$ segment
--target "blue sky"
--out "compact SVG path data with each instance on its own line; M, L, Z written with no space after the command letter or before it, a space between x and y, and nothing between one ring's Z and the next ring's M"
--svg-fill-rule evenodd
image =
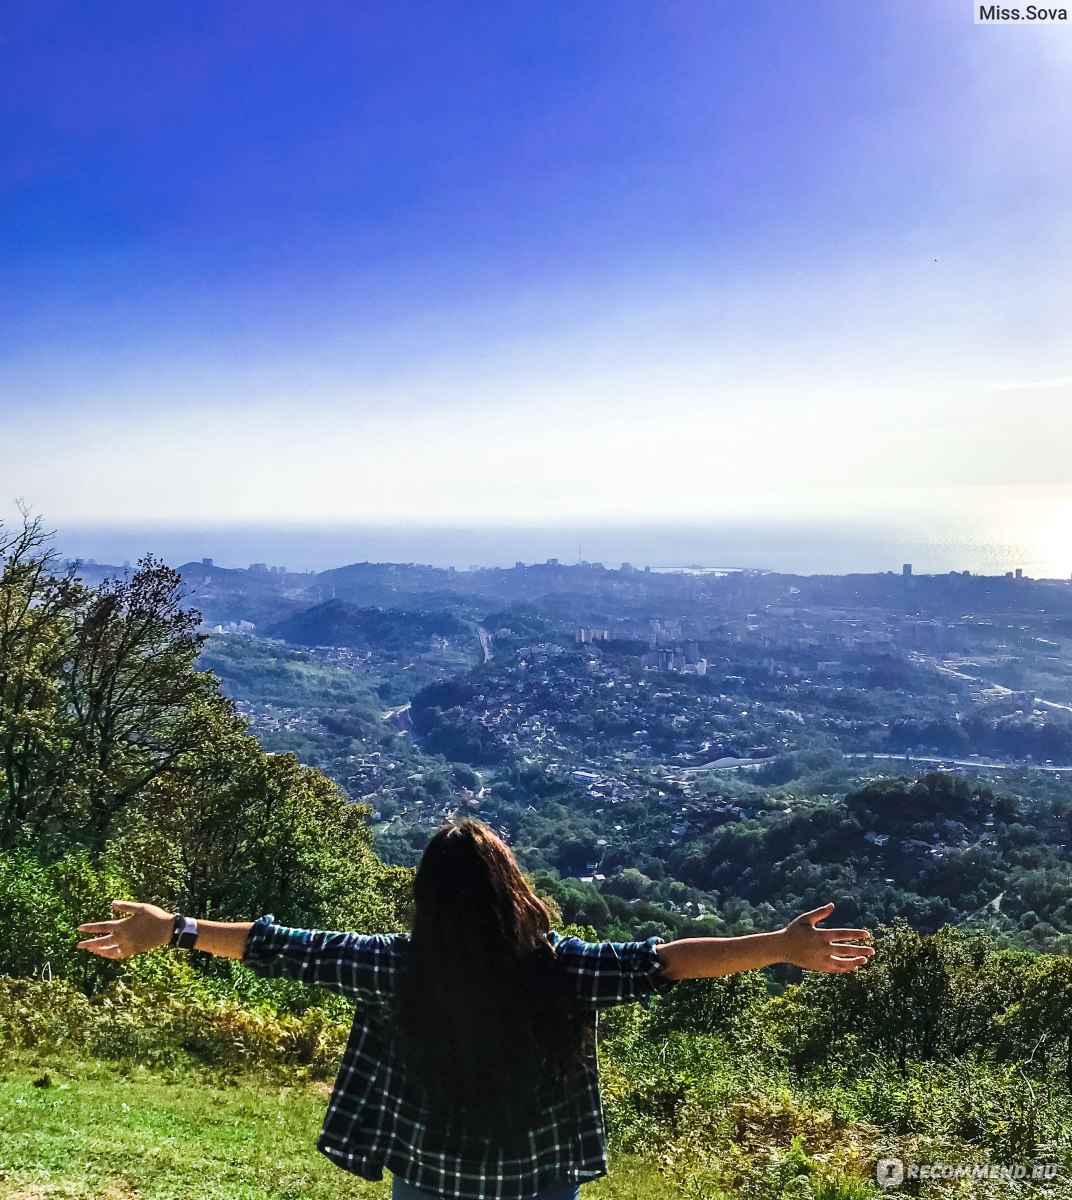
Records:
M817 0L507 3L54 3L44 0L6 12L0 25L0 410L6 446L2 504L21 496L53 521L216 523L669 521L839 505L934 512L936 488L1072 485L1072 358L1067 315L1072 309L1072 27L974 26L969 2Z

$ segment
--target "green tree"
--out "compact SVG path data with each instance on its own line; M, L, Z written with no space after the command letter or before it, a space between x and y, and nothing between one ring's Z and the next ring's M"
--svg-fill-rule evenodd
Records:
M182 606L180 574L158 560L146 556L129 578L109 580L85 594L62 675L67 703L73 716L70 742L62 765L66 779L78 788L84 809L84 836L93 854L99 858L116 815L150 782L179 768L185 756L203 746L218 713L229 710L214 678L195 669L204 637L197 633L201 614Z
M0 790L0 849L12 850L27 827L39 829L55 803L62 778L62 762L69 739L69 719L61 669L69 653L77 610L86 593L71 572L56 574L57 559L39 518L31 518L24 510L22 528L8 535L0 528Z

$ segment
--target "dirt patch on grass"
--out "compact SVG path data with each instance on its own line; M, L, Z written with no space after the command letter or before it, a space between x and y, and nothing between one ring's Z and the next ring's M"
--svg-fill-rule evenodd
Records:
M120 1176L112 1176L107 1182L104 1189L100 1194L101 1200L139 1200L140 1193L127 1180Z

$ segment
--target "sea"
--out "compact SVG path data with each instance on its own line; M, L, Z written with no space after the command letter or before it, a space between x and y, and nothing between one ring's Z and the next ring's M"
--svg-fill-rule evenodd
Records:
M624 562L657 570L722 571L748 569L808 575L897 572L908 562L917 574L963 572L998 576L1019 569L1028 577L1068 580L1072 577L1072 486L1028 488L935 489L929 494L912 493L912 503L874 493L823 494L824 501L722 512L679 520L609 519L521 523L443 522L230 522L224 518L194 523L71 522L60 525L55 542L63 556L122 566L149 552L175 565L210 558L220 566L243 567L259 561L294 572L318 571L357 562L419 563L462 570L558 560L564 564L587 562L617 568Z

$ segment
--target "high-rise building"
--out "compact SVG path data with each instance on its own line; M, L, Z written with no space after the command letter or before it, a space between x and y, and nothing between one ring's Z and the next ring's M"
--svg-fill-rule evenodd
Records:
M902 574L904 577L908 577L912 576L913 568L911 563L905 563L902 567Z

